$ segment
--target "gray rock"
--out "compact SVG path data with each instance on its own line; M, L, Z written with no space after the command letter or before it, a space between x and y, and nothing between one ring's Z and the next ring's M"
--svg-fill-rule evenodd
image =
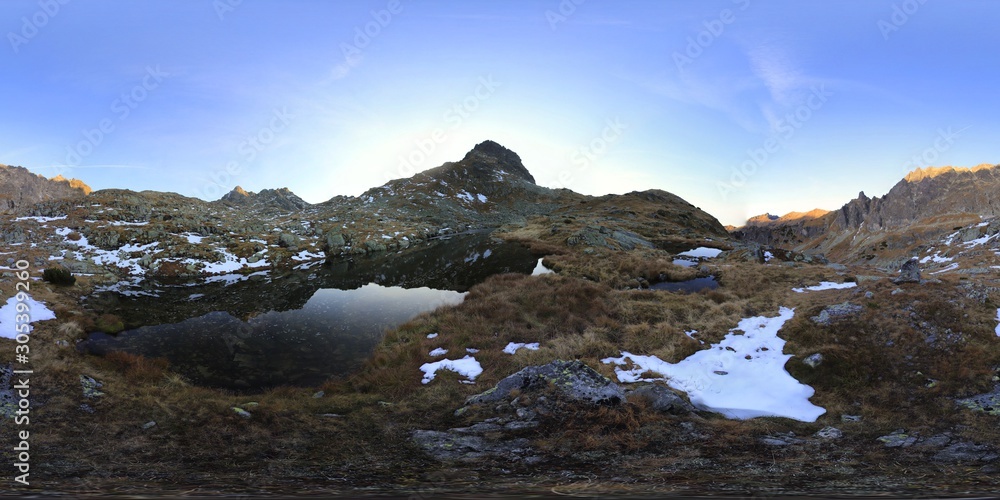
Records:
M282 233L279 237L279 246L286 248L294 248L298 245L300 241L299 237L293 234L287 233Z
M996 461L1000 457L994 449L989 446L976 444L969 442L959 442L950 445L940 451L931 458L936 462L952 463L969 462L991 462Z
M575 401L584 401L596 404L608 404L615 405L625 401L625 392L621 387L580 361L568 361L557 360L545 365L528 367L503 379L493 388L481 394L470 397L466 402L467 405L491 403L510 400L512 391L533 391L544 390L550 387L556 389L565 398Z
M1000 385L997 385L992 392L956 400L958 405L977 412L985 413L991 415L1000 415Z
M892 281L897 284L906 283L919 283L921 279L919 264L918 258L914 257L909 260L902 265L899 272L900 273L898 277L893 279Z
M142 427L143 430L147 430L151 429L157 425L158 424L154 421L150 421L145 424Z
M839 439L843 436L843 432L836 428L831 426L829 426L822 429L815 434L815 436L821 439L830 440L834 440Z
M237 407L231 407L232 411L237 415L243 418L248 419L252 417L251 413L241 408Z
M865 294L865 298L868 299L873 299L874 297L874 293L870 291L866 291Z
M841 421L845 423L850 423L861 422L862 420L862 416L858 415L848 415L845 414L841 415Z
M346 245L346 241L342 233L338 232L330 232L326 237L327 250L338 250Z
M104 395L104 393L98 390L103 384L91 377L81 374L79 378L82 386L83 396L86 398L96 398Z
M18 407L19 398L15 397L15 393L12 386L13 368L10 364L0 365L0 417L9 418L15 418Z
M857 316L863 309L861 305L852 304L848 302L843 303L830 306L821 311L819 315L809 318L815 323L822 326L826 326L837 322L851 319Z
M489 457L494 457L516 460L531 455L530 442L526 439L501 440L497 441L487 439L482 436L430 430L417 430L412 433L412 439L418 446L435 459L442 461L460 461L465 462L476 461Z
M763 444L771 446L787 446L806 443L806 441L795 436L794 432L789 432L785 433L781 433L769 435L762 438L760 440Z
M883 443L886 448L906 448L912 446L917 442L919 436L907 434L904 430L900 429L886 436L879 437L878 440Z
M650 384L635 389L629 392L647 400L653 410L670 414L681 415L690 413L695 410L693 406L682 397L663 385L655 384Z
M821 353L815 353L803 359L803 363L812 368L817 368L823 361L823 357Z

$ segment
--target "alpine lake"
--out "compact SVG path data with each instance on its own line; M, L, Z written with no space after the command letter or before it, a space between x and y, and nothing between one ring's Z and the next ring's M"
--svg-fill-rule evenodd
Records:
M302 265L291 271L264 271L187 280L153 278L110 287L86 297L86 306L99 314L111 314L120 317L126 329L116 335L94 332L76 346L81 352L102 356L116 351L169 360L170 368L197 385L254 394L277 386L316 387L331 378L347 375L359 369L382 339L385 331L441 306L462 303L469 288L499 273L543 274L550 272L527 248L479 232L443 238L402 251L376 255L334 259ZM675 291L695 291L703 287L715 288L713 278L699 278L697 283L661 283L652 288Z

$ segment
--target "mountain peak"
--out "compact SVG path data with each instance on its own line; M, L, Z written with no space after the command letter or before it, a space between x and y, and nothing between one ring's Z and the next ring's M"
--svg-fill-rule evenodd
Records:
M535 180L528 170L523 166L521 158L516 153L492 140L486 140L476 145L463 159L460 163L466 164L483 169L509 173L535 184Z
M934 167L918 168L908 173L903 179L908 182L917 182L950 173L965 173L970 172L974 173L983 170L992 169L998 165L986 164L981 164L973 168L945 166L943 167Z
M60 182L67 183L70 187L74 189L78 189L82 190L85 195L89 195L92 191L92 188L79 179L69 179L65 178L61 173L49 180L56 182Z

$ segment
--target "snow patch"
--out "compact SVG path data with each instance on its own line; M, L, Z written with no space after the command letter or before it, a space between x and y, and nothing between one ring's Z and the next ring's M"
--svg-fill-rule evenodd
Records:
M803 293L807 291L818 291L834 289L845 289L857 287L857 283L853 282L838 283L832 282L827 282L823 281L819 285L802 288L793 288L793 291L797 293Z
M827 410L810 403L808 399L815 394L814 389L797 381L783 367L791 355L781 353L786 342L777 335L785 322L793 317L795 310L782 307L777 317L755 317L743 319L721 342L698 352L675 364L665 362L655 356L644 356L623 352L621 358L604 358L603 363L617 365L615 371L620 382L631 383L642 381L663 380L671 387L686 392L694 405L700 408L720 413L729 418L742 419L769 416L785 417L812 423ZM647 379L641 378L646 371L661 374L661 378Z
M682 256L698 258L714 258L723 252L723 250L707 247L699 247L694 249L679 253L677 256Z
M429 352L429 356L434 357L442 356L446 354L447 354L448 350L443 348L437 348Z
M55 319L55 314L42 303L28 296L24 302L28 309L27 312L20 312L16 309L19 303L16 296L8 299L5 305L0 308L0 337L14 339L16 338L18 333L24 333L18 331L17 316L26 314L30 317L30 321L28 328L29 333L33 328L29 325L35 322Z
M515 354L518 350L522 348L530 350L540 350L540 343L520 343L510 342L503 350L503 352L511 355Z
M425 363L419 368L424 374L421 384L427 384L435 378L437 371L442 370L450 370L466 377L467 381L471 383L483 372L481 365L473 356L466 355L464 358L453 360L447 359L431 363Z
M539 258L536 265L531 274L533 276L548 274L555 272L542 264L543 258Z

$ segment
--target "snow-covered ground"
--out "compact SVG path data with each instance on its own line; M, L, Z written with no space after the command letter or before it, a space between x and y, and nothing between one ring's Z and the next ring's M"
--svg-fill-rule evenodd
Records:
M616 374L620 382L631 383L642 381L662 380L672 387L687 393L692 403L700 408L720 413L730 418L743 419L767 416L785 417L812 423L827 410L808 402L815 390L795 380L783 367L791 355L781 353L786 342L777 335L783 324L794 316L794 310L782 307L777 317L754 317L743 319L722 341L692 355L676 364L665 362L655 356L644 356L623 352L621 357L603 359L603 363L616 365ZM647 371L661 374L662 378L644 379L640 376Z
M819 285L802 288L793 288L792 290L797 293L803 293L807 291L820 291L834 289L845 289L857 287L857 283L853 282L838 283L832 282L827 282L823 281Z
M997 312L997 316L996 320L998 321L998 325L995 330L995 332L999 338L1000 336L1000 309L998 309Z
M723 252L723 250L707 247L699 247L694 249L679 253L678 256L681 256L697 258L714 258Z
M17 306L19 302L16 296L8 299L5 305L0 308L0 337L14 339L17 335L17 316L24 314L28 315L31 323L48 320L55 319L55 314L46 307L44 303L35 300L29 296L24 303L28 308L27 312L17 312ZM29 331L32 329L29 322Z
M503 350L503 352L512 355L516 353L519 349L538 350L540 349L540 343L520 343L510 342Z
M547 274L554 273L554 271L544 266L542 262L544 258L539 258L537 262L536 267L533 269L532 274L534 276Z
M435 378L437 371L442 370L449 370L464 376L467 380L462 382L471 383L484 371L479 363L472 355L467 355L460 359L446 359L431 363L426 363L419 368L424 374L422 381L423 384L427 384Z

